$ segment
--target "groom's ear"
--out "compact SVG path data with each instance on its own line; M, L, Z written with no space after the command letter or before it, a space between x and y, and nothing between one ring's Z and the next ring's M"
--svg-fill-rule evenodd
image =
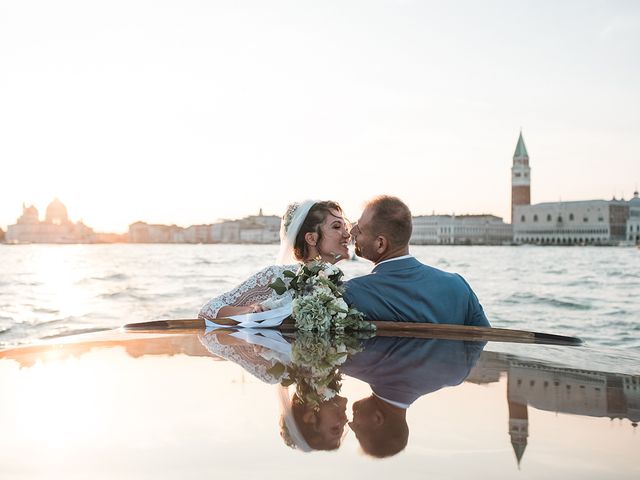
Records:
M385 423L385 419L384 415L380 410L376 410L373 415L372 420L374 424L375 425L379 427Z
M384 236L380 235L376 238L375 242L376 252L380 255L385 253L388 249L389 248L389 244L388 239Z
M317 245L318 237L318 233L314 232L307 232L304 237L305 241L308 245L316 247L315 246Z

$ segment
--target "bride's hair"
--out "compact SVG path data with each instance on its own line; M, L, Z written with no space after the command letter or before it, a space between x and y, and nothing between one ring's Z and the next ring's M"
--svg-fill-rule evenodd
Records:
M297 260L302 261L307 259L309 253L307 244L305 240L305 235L310 232L318 234L318 244L322 239L322 234L320 226L332 211L342 214L343 210L337 202L331 201L321 201L315 203L310 209L297 234L294 246L294 254Z

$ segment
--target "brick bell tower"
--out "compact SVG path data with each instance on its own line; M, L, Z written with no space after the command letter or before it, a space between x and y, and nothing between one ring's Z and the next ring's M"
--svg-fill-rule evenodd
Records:
M529 158L522 134L521 130L513 158L512 174L511 224L514 225L514 215L515 207L519 205L530 205L530 175Z

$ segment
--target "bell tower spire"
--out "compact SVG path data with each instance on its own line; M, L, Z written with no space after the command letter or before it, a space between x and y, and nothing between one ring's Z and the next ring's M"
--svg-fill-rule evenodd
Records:
M512 182L511 215L511 223L514 224L514 215L515 207L519 205L528 205L531 203L530 198L530 177L529 156L523 139L522 130L520 133L514 154L512 168L511 167L512 174L511 178Z

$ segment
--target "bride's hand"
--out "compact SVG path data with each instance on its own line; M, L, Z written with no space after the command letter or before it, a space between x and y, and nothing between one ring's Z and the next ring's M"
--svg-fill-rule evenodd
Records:
M249 309L247 313L256 313L263 312L268 310L270 309L261 304L257 303L255 304L249 305L248 308Z

